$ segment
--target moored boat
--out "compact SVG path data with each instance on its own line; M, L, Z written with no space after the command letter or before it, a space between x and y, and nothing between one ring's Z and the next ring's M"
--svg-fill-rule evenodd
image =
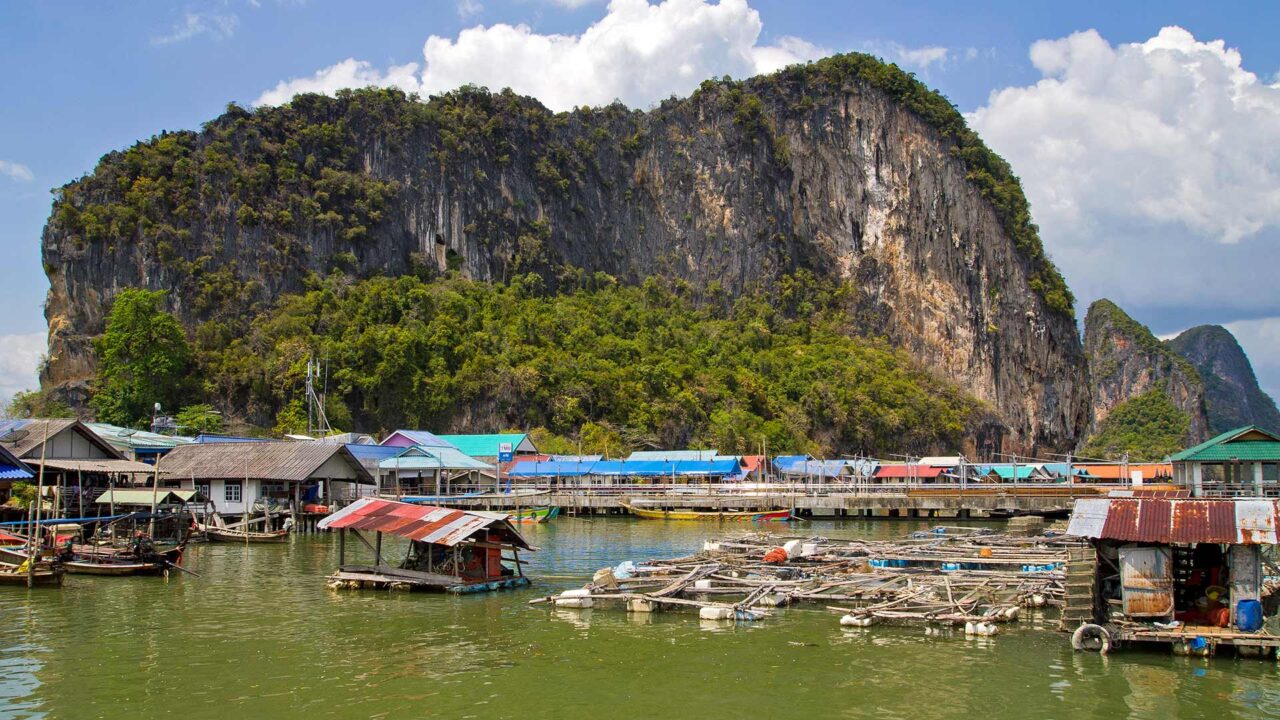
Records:
M61 587L65 570L58 566L40 562L35 569L30 571L26 568L19 566L0 566L0 585L55 587Z
M210 541L234 543L282 543L287 542L290 531L285 529L266 531L253 531L229 528L221 528L202 526L201 528Z
M723 521L768 522L787 521L795 519L790 509L783 509L756 511L715 511L669 510L657 508L644 508L624 503L626 509L635 516L646 519L689 521Z
M169 567L169 563L155 562L136 562L113 560L68 560L61 563L68 573L75 574L110 576L154 575L163 574Z
M509 515L509 519L513 522L520 523L545 523L559 515L560 508L557 506L546 506L548 507L528 508L522 509Z

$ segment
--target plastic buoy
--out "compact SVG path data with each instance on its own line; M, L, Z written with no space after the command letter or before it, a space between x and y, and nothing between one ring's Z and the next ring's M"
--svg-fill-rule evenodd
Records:
M555 603L556 607L562 608L579 609L585 609L593 607L594 603L593 599L589 597L561 597L556 599Z
M716 607L701 607L699 613L699 618L707 620L729 620L734 619L735 613L734 608Z

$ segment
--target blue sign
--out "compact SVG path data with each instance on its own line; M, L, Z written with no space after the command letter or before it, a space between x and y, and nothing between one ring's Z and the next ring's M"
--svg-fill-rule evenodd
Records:
M513 448L511 443L499 443L499 453L498 458L500 463L510 463L514 458Z

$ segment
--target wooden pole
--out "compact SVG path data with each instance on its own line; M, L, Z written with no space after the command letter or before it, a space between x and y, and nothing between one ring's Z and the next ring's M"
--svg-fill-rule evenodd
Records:
M161 456L157 453L153 476L151 506L150 517L148 527L148 535L154 539L155 535L155 517L157 510L159 471Z
M382 548L383 533L380 531L376 533L375 540L375 567L380 567L382 564L381 548Z
M339 567L340 571L345 562L345 550L346 528L340 528L339 533Z
M29 588L34 586L34 573L39 550L38 543L38 537L40 522L40 517L47 450L49 424L46 420L44 427L44 436L41 448L41 462L38 476L36 504L33 514L34 524L29 534L28 570L27 584Z

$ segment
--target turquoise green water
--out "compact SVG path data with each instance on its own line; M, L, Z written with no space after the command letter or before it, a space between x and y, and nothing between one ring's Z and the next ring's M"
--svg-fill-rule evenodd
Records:
M1135 650L1105 658L1072 653L1067 638L1034 619L997 638L927 637L918 629L841 630L834 617L817 608L792 608L755 625L706 624L687 614L640 616L612 610L569 611L527 606L527 599L582 584L595 569L623 560L673 556L696 550L716 530L705 525L612 519L590 521L565 518L527 530L540 551L529 574L547 576L529 590L472 597L326 590L322 577L336 564L336 546L328 536L295 536L288 546L201 545L189 553L188 565L203 577L109 579L70 577L61 592L0 587L0 717L105 718L359 718L442 717L455 718L649 717L736 718L909 718L1280 717L1280 673L1274 661L1203 660ZM806 523L803 532L837 537L895 536L924 526L906 522Z

